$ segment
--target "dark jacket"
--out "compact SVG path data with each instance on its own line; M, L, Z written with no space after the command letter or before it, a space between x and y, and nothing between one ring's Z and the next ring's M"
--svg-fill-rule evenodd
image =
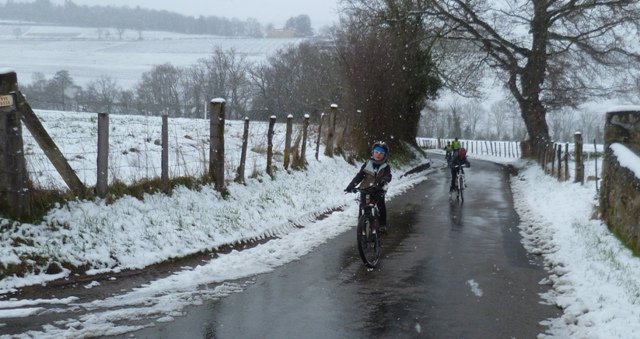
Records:
M360 184L360 187L369 187L374 185L379 184L379 186L383 186L388 183L392 180L391 168L389 164L385 161L380 164L376 164L373 159L368 159L362 166L359 172L355 176L352 180L348 187L352 189L357 185Z
M450 166L452 169L456 166L461 165L466 165L466 167L470 167L470 164L466 156L465 157L461 157L457 154L459 153L455 153L451 161Z

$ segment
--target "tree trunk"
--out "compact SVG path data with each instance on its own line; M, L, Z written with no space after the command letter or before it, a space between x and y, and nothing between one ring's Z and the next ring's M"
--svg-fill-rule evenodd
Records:
M548 126L546 120L546 111L539 99L531 99L521 103L521 113L530 139L524 141L521 145L523 158L535 158L539 151L545 147L546 143L550 141Z
M532 46L527 62L520 74L520 93L513 93L518 90L514 83L519 70L517 66L511 70L512 74L510 85L511 92L515 95L520 105L521 113L529 135L529 139L522 143L522 158L534 158L539 152L545 148L550 139L548 126L546 120L546 109L540 99L548 62L547 47L549 40L548 32L550 23L546 6L548 5L546 1L537 0L533 2L535 15L532 20Z

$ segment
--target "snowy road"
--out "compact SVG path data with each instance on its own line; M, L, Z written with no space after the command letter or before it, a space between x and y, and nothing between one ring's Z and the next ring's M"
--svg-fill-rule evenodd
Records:
M448 171L444 169L434 171L426 181L389 203L391 230L383 240L384 258L379 268L368 271L362 264L356 251L353 231L344 233L296 261L281 267L270 273L257 276L243 291L188 308L185 316L129 334L137 338L181 337L228 338L366 338L374 337L413 338L532 338L546 329L540 322L559 315L559 310L552 306L542 304L539 295L547 290L540 282L546 275L537 258L526 253L521 244L506 171L498 165L475 161L467 172L469 184L465 202L462 206L450 202L448 196Z

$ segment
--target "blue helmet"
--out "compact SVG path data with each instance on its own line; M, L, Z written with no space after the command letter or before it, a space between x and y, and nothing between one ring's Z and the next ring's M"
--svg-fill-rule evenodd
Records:
M376 141L372 146L371 150L372 154L375 150L377 152L384 153L385 155L385 160L388 158L389 154L389 148L387 144L383 141Z

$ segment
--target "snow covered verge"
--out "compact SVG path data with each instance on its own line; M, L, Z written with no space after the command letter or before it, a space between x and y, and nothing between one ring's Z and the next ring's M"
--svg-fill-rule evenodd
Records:
M550 276L540 283L552 285L552 290L541 297L547 302L562 308L562 317L546 322L550 329L540 338L640 338L640 266L640 260L613 235L601 220L595 219L598 202L594 183L582 185L571 182L560 182L544 174L539 167L528 164L522 168L520 174L512 179L512 187L516 209L521 219L520 227L524 245L529 252L542 255Z

